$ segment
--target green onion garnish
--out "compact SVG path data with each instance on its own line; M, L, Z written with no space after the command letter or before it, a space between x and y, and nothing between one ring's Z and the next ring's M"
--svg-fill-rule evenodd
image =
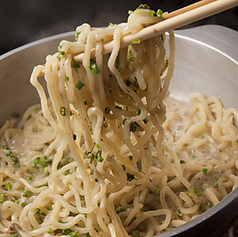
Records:
M66 170L66 171L62 173L66 176L69 174L70 174L70 170Z
M156 187L154 191L154 193L155 195L159 195L160 193L160 191L158 187Z
M9 182L7 182L6 185L7 190L10 191L11 191L12 187L11 183Z
M134 44L140 44L140 39L137 39L132 42Z
M111 110L109 107L106 107L104 111L105 114L109 114Z
M92 75L95 74L99 74L100 72L101 71L97 68L96 61L92 59L90 61L90 67L89 65L90 71L90 72Z
M132 122L130 126L130 130L131 132L135 132L137 128L137 123L136 122Z
M24 190L23 198L24 197L29 197L29 191L28 190Z
M207 174L207 170L208 172L207 168L203 168L203 173L206 174Z
M80 66L79 62L74 61L72 64L72 67L75 69L79 69L80 67Z
M34 214L39 214L45 216L47 215L38 208L36 208Z
M157 12L157 16L161 18L163 14L163 11L160 9L158 9Z
M157 15L157 13L155 11L151 10L149 10L148 16L152 17L156 17Z
M84 84L80 79L75 86L78 90L81 90L83 88Z
M0 194L0 203L3 203L5 199L4 194Z
M76 32L75 35L75 41L78 41L78 37L81 32Z
M178 217L182 217L183 216L181 210L178 209L177 214Z
M98 156L97 159L100 163L101 162L103 161L103 157L102 156Z
M209 201L208 203L207 201L207 206L211 208L212 206L213 208L213 204Z
M62 106L60 109L60 114L63 116L65 116L65 107Z

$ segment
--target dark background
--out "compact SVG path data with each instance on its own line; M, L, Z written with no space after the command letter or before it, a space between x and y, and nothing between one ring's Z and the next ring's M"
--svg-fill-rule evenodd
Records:
M158 8L169 12L195 2L195 0L117 0L115 1L111 0L91 1L87 0L83 1L77 0L66 0L62 1L58 0L1 0L0 9L0 55L14 48L39 39L61 33L75 30L76 26L86 22L93 26L106 26L110 23L117 23L126 21L128 14L128 10L133 10L142 3L147 3L152 9L157 10ZM207 24L216 24L225 26L238 31L238 7L224 12L184 27L185 28Z

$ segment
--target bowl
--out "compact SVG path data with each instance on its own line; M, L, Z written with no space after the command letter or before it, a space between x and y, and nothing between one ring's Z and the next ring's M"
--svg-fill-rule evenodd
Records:
M170 86L170 92L173 97L184 100L188 100L188 95L192 92L197 92L201 93L205 96L216 96L221 99L225 107L231 107L238 108L237 102L238 80L238 49L237 44L238 32L224 27L218 26L208 25L199 27L176 31L176 43L175 66L174 74ZM13 113L22 113L31 105L39 102L38 94L29 81L30 75L34 66L39 64L43 64L47 55L56 52L59 42L63 39L73 40L74 36L74 32L68 32L31 43L11 51L1 56L0 57L0 109L1 113L0 122L0 127L5 120L11 118ZM234 223L238 217L238 189L236 189L218 204L193 220L181 226L159 235L160 237L185 236L223 236Z

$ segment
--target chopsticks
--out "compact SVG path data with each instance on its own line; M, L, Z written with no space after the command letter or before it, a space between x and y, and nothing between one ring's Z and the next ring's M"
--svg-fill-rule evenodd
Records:
M184 13L200 7L210 3L213 2L218 1L216 0L202 0L197 2L184 7L169 13L164 13L162 16L163 19L168 19L173 17Z
M165 20L155 24L147 27L136 33L127 35L122 38L120 47L122 48L130 45L134 41L139 39L142 41L163 33L170 30L176 29L180 27L184 26L197 21L224 11L234 7L238 5L238 0L204 0L200 1L170 13L166 13L162 15ZM103 47L103 54L109 53L113 50L114 41L110 41L112 42L106 43ZM83 57L83 54L78 54L80 55L75 56L75 59L81 61ZM91 53L95 56L95 49L93 49Z

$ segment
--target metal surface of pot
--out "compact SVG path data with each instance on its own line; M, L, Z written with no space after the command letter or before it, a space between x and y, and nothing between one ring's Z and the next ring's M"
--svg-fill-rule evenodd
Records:
M238 80L238 32L223 27L215 26L204 26L196 28L178 31L176 37L176 46L175 69L173 78L170 87L171 95L180 99L187 100L190 92L199 92L207 96L216 96L221 98L225 107L233 107L238 108L237 102ZM0 121L1 126L6 119L10 118L14 112L22 113L31 105L39 102L38 94L29 81L30 75L32 70L35 65L44 63L47 55L56 52L59 42L63 39L68 39L72 38L73 32L67 33L37 41L0 56L0 108L1 112ZM216 206L195 219L182 226L167 232L160 235L160 237L183 236L223 236L238 217L238 189L236 189Z

